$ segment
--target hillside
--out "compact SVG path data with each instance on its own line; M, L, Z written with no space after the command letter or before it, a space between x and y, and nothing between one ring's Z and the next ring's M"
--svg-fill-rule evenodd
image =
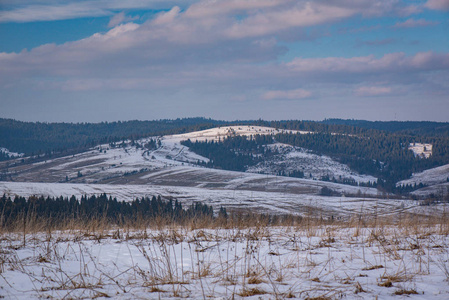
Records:
M383 185L377 190L379 179L373 174L357 172L353 167L355 162L372 165L383 172L388 165L388 161L371 160L367 157L356 156L363 154L341 156L349 144L343 143L371 142L371 137L333 133L326 134L312 131L284 129L252 125L229 125L171 135L159 135L136 139L130 139L100 144L87 150L64 156L40 156L26 157L0 162L0 181L72 184L145 185L171 187L188 187L212 190L235 190L283 193L295 195L336 196L342 195L353 196L385 197L391 193ZM439 148L422 143L413 143L415 153L425 153L418 145L427 145L425 154L432 150L429 156L415 155L406 146L398 147L397 160L403 152L413 162L425 165L438 157ZM326 145L339 149L336 153L309 149L295 145L299 140L304 146L325 144L325 138L333 142ZM398 184L396 189L400 190L411 191L407 181L404 185ZM388 143L395 146L395 138L391 137ZM366 149L367 153L373 153L374 149ZM5 192L8 188L6 182L3 186ZM10 192L14 193L18 189L11 188ZM281 143L276 140L281 139L288 143ZM397 161L404 165L408 160L402 161ZM55 191L52 196L59 196Z

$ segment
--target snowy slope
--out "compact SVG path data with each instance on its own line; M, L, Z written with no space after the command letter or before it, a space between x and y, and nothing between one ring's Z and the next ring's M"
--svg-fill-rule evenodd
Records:
M174 143L189 139L192 141L218 141L219 139L223 139L227 137L238 136L265 135L275 135L281 133L300 133L302 134L313 133L308 131L301 131L289 130L277 129L269 127L257 126L224 126L200 131L183 134L168 136L165 137L164 140L170 143Z
M447 182L449 175L449 164L427 170L418 173L414 173L410 179L404 180L399 182L398 185L407 185L407 184L411 185L418 184L422 183L426 185L433 185Z
M330 157L313 154L309 151L303 148L290 146L285 144L277 143L275 144L265 146L277 154L254 166L249 167L247 171L248 172L274 174L279 174L279 172L285 172L287 175L293 171L299 171L303 172L306 178L310 178L321 179L326 176L330 179L334 178L341 182L344 179L350 179L356 182L373 182L377 181L377 178L367 175L360 175L353 171L347 166L331 159Z
M2 177L15 181L31 182L101 183L124 184L152 184L186 186L224 186L228 185L228 181L240 178L251 178L255 175L207 169L194 165L198 162L208 162L208 158L203 157L194 153L179 143L184 140L189 139L193 141L217 140L232 135L276 134L283 131L268 127L252 126L227 126L178 135L145 138L134 142L129 141L115 146L106 144L98 146L88 151L74 155L52 159L35 163L13 165L9 162L0 164L0 171L7 176ZM275 144L266 147L277 147L281 154L268 162L250 169L249 172L277 174L279 169L284 168L289 171L293 169L302 170L309 174L311 173L315 179L319 179L326 175L337 178L352 178L359 182L375 181L373 177L359 175L351 171L347 166L337 163L328 157L313 155L302 149L285 145ZM299 190L303 193L319 193L320 187L329 186L346 194L355 194L360 189L348 186L333 186L329 183L322 183L318 189L313 181L301 181L297 179L288 179L295 180L302 188L298 189L295 184L293 189ZM157 149L147 149L146 145L150 140L157 141ZM365 191L370 195L377 194L376 190Z
M436 196L440 200L446 197L448 197L449 193L449 182L445 182L445 183L436 184L413 191L411 194L416 196L419 198L426 198L432 195Z

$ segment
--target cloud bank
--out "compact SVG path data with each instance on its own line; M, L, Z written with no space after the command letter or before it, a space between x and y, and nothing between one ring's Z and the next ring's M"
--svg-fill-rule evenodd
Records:
M173 103L189 102L194 108L207 108L211 111L226 108L228 115L232 115L232 109L226 106L230 99L238 99L239 106L247 104L247 109L254 108L254 101L266 100L262 103L275 103L280 100L296 100L288 102L323 105L357 97L395 97L404 103L411 97L431 95L440 100L449 92L449 53L432 50L409 53L398 51L364 55L332 55L303 57L300 50L292 57L284 58L290 47L283 37L294 36L295 42L308 40L298 32L319 26L326 27L356 18L369 20L385 16L395 16L407 20L395 23L394 28L409 28L431 26L439 23L418 17L410 17L425 9L446 9L447 1L428 1L424 6L412 5L397 0L373 1L363 0L323 1L260 0L172 1L170 7L163 1L114 1L51 2L39 1L29 5L14 6L12 1L6 4L13 8L0 12L0 22L25 22L74 18L86 16L110 16L109 28L83 39L59 44L46 44L16 53L0 53L0 88L12 95L18 90L29 90L43 95L47 93L83 93L93 98L96 92L109 95L113 92L138 93L140 99L154 103L154 99L172 99ZM166 7L143 23L138 23L126 13L131 9L152 9ZM384 47L397 41L390 37L362 42L365 47ZM351 34L363 31L347 30L338 34ZM381 27L369 26L373 31ZM305 100L313 96L314 101Z

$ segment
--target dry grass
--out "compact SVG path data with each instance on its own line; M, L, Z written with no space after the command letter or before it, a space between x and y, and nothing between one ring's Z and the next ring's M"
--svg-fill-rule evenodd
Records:
M263 295L268 293L262 289L258 288L245 288L237 294L242 297L248 297L258 295Z
M447 263L449 256L447 241L449 223L447 219L403 214L400 220L390 216L372 219L356 216L349 222L324 220L320 218L281 219L274 222L266 216L253 216L255 220L243 222L232 215L227 221L205 223L203 219L180 225L161 219L151 222L139 221L113 225L102 219L83 221L70 220L66 223L47 226L49 221L39 219L35 216L17 221L6 228L0 228L0 275L12 270L26 274L33 280L32 275L46 283L45 288L35 290L36 295L43 298L57 291L67 298L93 298L114 296L109 290L113 288L117 294L127 294L130 290L129 285L145 287L147 292L157 294L159 298L176 297L199 297L198 293L192 295L191 284L201 288L200 298L217 297L231 298L235 295L242 297L262 295L268 298L331 299L353 294L370 295L371 288L366 282L374 282L376 287L396 287L395 295L408 295L417 293L416 289L402 289L400 285L409 286L417 276L431 273L434 266L449 278ZM90 249L83 245L87 240L98 244L114 242L134 247L145 260L146 265L136 264L114 278L97 260ZM42 275L31 274L29 270L31 262L19 258L18 251L33 248L33 263L43 265L46 273ZM80 265L78 274L67 274L62 267L68 253L77 253ZM354 262L366 267L339 277L335 274ZM337 261L334 251L342 248L347 249L347 255ZM307 283L309 290L295 285L298 281ZM184 268L186 257L193 263L191 268ZM437 259L432 258L431 253L446 253ZM216 294L217 285L225 290L225 294ZM284 259L285 252L289 254L289 259ZM268 251L262 252L263 245ZM212 252L217 254L212 258Z

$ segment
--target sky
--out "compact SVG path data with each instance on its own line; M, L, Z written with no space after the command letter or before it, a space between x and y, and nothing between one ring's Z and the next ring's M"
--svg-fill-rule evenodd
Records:
M92 122L126 120L146 120L191 117L204 117L223 120L252 119L279 120L283 119L322 120L326 118L413 121L449 121L449 0L338 0L295 1L291 0L73 0L0 0L0 117L29 121L58 122Z

